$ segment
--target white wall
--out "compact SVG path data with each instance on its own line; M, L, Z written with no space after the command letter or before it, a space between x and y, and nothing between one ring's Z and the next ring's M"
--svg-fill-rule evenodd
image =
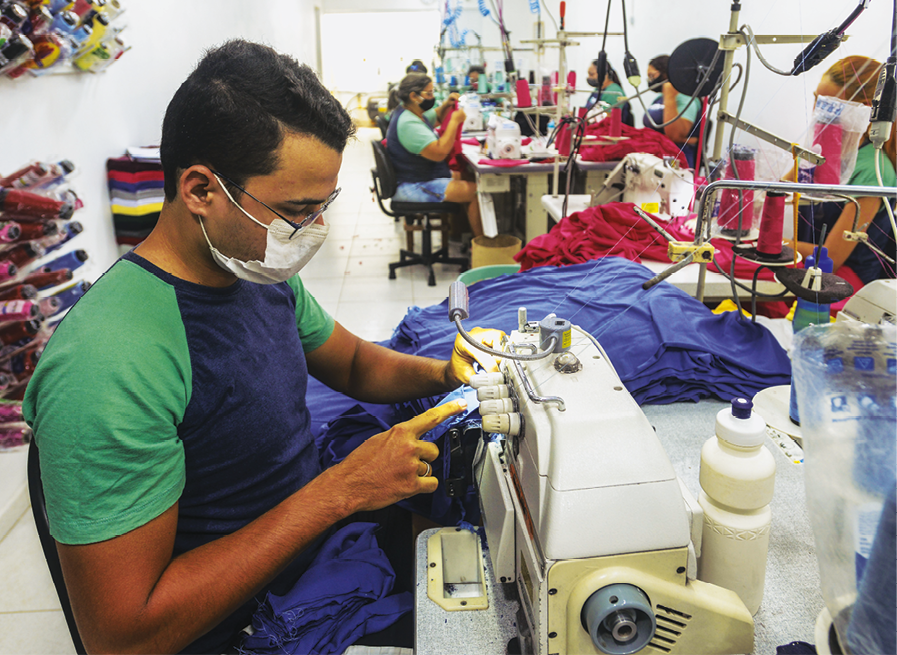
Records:
M71 243L90 252L92 266L86 277L95 278L117 258L106 186L105 160L123 154L126 146L158 144L164 112L170 98L207 48L236 37L263 42L315 67L314 7L320 0L267 0L250 4L242 0L122 0L127 11L119 20L128 25L122 36L133 48L103 74L62 74L12 81L0 78L0 101L3 107L0 129L0 172L9 173L28 161L70 159L79 167L72 185L86 205L74 216L85 225L85 232Z

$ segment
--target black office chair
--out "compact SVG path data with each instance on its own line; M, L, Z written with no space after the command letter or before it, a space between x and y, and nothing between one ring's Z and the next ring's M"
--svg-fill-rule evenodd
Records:
M405 202L392 200L388 210L383 201L393 197L397 188L396 175L385 147L378 141L372 141L376 166L372 169L373 185L372 189L383 212L389 216L404 219L407 249L400 249L400 261L389 264L389 279L396 279L395 269L419 264L428 267L428 286L436 286L433 264L438 263L459 265L464 272L469 266L469 260L465 257L450 257L448 250L448 234L450 227L442 217L447 214L464 215L462 205L449 202ZM442 245L437 251L432 252L432 230L439 230L442 234ZM420 253L414 252L413 234L416 230L422 232L422 245Z
M379 114L375 117L375 122L377 126L380 130L383 138L386 140L389 126L389 121L383 115Z
M38 447L33 439L28 452L27 471L28 485L34 519L40 541L48 566L65 618L76 653L80 655L85 655L86 651L79 634L64 581L60 562L55 541L49 532L49 525L41 477Z

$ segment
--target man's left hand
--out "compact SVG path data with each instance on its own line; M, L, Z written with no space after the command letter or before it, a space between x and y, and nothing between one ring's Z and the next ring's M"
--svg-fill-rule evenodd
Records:
M469 382L471 376L475 374L474 363L478 363L486 372L495 372L499 370L497 362L493 356L472 346L459 334L455 340L451 358L446 367L446 380L452 389ZM499 350L504 333L499 330L491 329L473 328L468 332L475 340L493 349Z

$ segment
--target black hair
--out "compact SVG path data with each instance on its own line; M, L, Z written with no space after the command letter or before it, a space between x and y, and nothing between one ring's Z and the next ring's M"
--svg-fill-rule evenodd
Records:
M660 74L663 81L668 81L668 72L670 56L666 55L660 55L650 60L648 65L656 69Z
M396 92L399 99L403 104L409 101L411 93L416 93L420 94L432 81L430 77L421 73L410 73L404 77L399 84Z
M266 46L241 40L233 40L207 52L177 91L167 107L162 127L161 154L166 199L172 201L176 198L179 172L197 163L206 163L241 186L248 178L272 173L278 166L277 152L286 134L292 132L311 136L341 154L356 128L346 110L321 83L311 68Z
M606 74L609 79L614 83L621 86L621 83L617 73L610 64L606 64ZM598 59L592 61L592 65L598 68Z
M471 64L468 70L468 74L475 72L479 74L485 74L485 65Z
M415 59L406 69L405 73L421 73L425 74L428 73L428 69L421 60Z

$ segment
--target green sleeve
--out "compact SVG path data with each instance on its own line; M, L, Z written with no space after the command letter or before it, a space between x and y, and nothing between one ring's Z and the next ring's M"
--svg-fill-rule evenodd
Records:
M305 288L298 275L288 280L289 286L293 289L296 300L296 320L304 352L308 353L323 345L332 334L334 327L334 320L320 305L317 301Z
M690 96L680 93L676 96L677 114L682 112L685 110L683 115L681 117L693 123L693 124L697 121L702 103L700 98L695 98L686 111L685 109L691 100Z
M612 83L602 90L602 101L607 103L613 106L619 100L624 97L624 93L622 87L616 83Z
M108 271L65 317L48 343L25 394L23 412L38 445L51 534L61 543L80 544L99 542L124 534L159 516L179 499L185 484L184 449L176 431L189 401L193 381L186 335L173 288L132 262L121 260Z
M399 122L397 126L397 132L400 143L405 149L414 154L418 154L431 143L438 140L435 133L424 121L420 119L411 112L406 110L399 117ZM435 109L430 109L424 116L432 112L435 121Z
M856 164L848 184L858 186L879 186L875 166L875 150L873 145L869 143L858 150ZM880 166L883 185L890 187L897 186L897 175L890 159L886 153L882 152L880 156Z

